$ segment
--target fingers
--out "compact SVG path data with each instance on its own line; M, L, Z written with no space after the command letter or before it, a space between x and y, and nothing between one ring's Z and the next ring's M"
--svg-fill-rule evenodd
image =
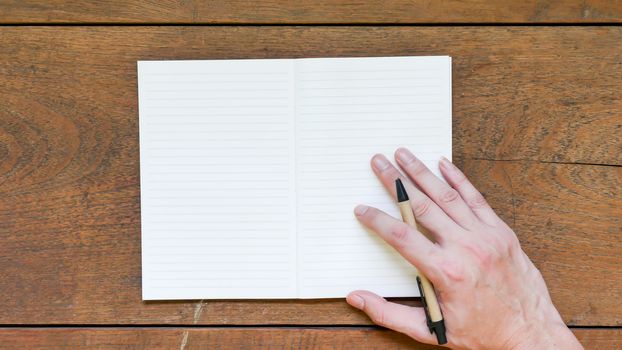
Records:
M442 158L440 162L440 169L442 174L450 185L459 192L466 203L480 220L490 225L495 224L499 219L492 209L488 204L483 196L472 184L460 170L446 158Z
M416 267L431 280L433 283L437 281L437 260L441 249L429 240L414 228L409 225L404 223L377 209L361 205L355 207L355 214L361 223L375 232L389 244L395 248L399 253Z
M365 312L371 318L373 322L379 325L405 334L420 342L431 344L435 344L435 338L429 331L426 324L425 314L423 308L411 307L390 302L375 294L367 291L354 291L347 296L347 302L352 306Z
M458 192L446 184L432 173L426 166L409 151L405 148L401 148L396 151L395 157L398 163L415 183L446 213L458 224L465 228L469 228L473 226L477 218L473 212L463 200Z
M371 162L373 170L390 193L395 197L396 193L395 182L397 178L401 178L408 193L413 211L419 224L426 228L434 234L437 241L442 244L445 237L459 229L459 226L440 208L425 194L418 189L393 166L385 156L378 154L373 157Z

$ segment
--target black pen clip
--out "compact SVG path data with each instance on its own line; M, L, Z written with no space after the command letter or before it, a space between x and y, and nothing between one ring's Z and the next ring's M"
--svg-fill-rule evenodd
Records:
M423 304L424 310L426 317L426 322L431 334L433 333L434 329L433 324L432 326L431 316L430 316L425 294L422 286L420 277L418 276L417 275L416 279L421 298Z

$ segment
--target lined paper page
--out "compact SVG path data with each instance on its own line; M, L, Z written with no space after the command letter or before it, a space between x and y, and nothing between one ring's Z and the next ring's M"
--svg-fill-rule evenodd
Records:
M342 297L354 289L368 289L384 296L417 296L418 292L412 267L374 234L367 231L358 223L352 212L356 204L366 204L378 207L399 218L399 212L395 203L376 178L369 166L371 155L382 152L391 159L396 148L406 146L415 152L426 164L438 174L438 161L441 155L451 159L451 59L447 57L398 57L393 58L321 59L305 59L296 62L297 174L299 296L307 298Z
M296 258L294 176L294 125L293 60L238 60L234 61L171 61L138 63L140 132L143 299L291 298L296 296Z

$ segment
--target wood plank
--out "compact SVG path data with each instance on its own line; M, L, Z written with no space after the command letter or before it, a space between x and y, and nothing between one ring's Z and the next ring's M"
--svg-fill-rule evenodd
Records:
M573 332L578 339L584 346L586 350L595 349L593 350L606 349L618 349L622 348L622 329L617 328L615 329L591 329L572 329Z
M135 61L139 59L260 58L283 57L416 55L448 54L454 57L453 81L454 97L454 150L457 157L491 159L525 159L556 162L572 162L622 165L622 121L619 115L622 105L617 93L622 83L622 50L614 50L622 37L622 27L530 28L526 27L394 28L281 28L227 27L205 28L186 27L134 28L130 31L123 28L62 28L2 28L0 66L5 77L1 85L8 92L16 91L60 108L48 88L52 79L63 94L79 105L80 100L95 100L92 108L101 107L112 113L115 122L120 122L119 116L134 117L136 112ZM125 127L135 127L135 119L123 119ZM99 101L97 92L106 93L106 98ZM74 113L71 105L60 113Z
M251 2L244 0L222 1L141 1L137 0L123 1L119 0L103 1L66 1L6 0L0 2L0 23L191 23L410 23L585 23L620 22L622 18L622 0L586 0L541 1L536 0L516 1L507 0L494 2L481 0L457 1L394 0L390 1L374 0L361 2L322 0L318 1L308 0L295 1L265 0Z
M622 85L622 52L613 49L622 39L622 28L506 28L484 27L440 28L373 28L135 27L0 28L0 144L0 278L0 292L5 297L0 322L7 324L284 324L369 324L367 318L340 300L268 301L140 302L140 227L136 59L168 59L451 54L454 58L454 153L459 163L487 195L491 202L516 229L526 249L545 275L554 300L571 325L622 325L620 298L622 237L621 168L613 166L554 164L541 162L574 162L622 165L619 109L622 104L616 94ZM481 159L526 159L518 162L496 162Z
M183 350L200 349L220 349L224 347L228 349L352 349L355 343L357 349L405 349L420 350L447 349L442 347L420 344L403 335L394 332L372 328L368 329L353 328L339 329L287 328L167 328L98 328L22 328L8 329L0 329L0 349L28 348L33 350L40 349L73 349L78 348L101 349L167 349L178 348ZM572 329L587 350L616 349L622 347L622 329Z

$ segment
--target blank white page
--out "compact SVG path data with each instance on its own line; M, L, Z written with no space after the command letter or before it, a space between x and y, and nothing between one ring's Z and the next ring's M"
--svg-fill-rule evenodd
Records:
M296 257L294 175L294 123L293 60L225 60L219 61L170 61L138 62L141 180L142 259L143 299L221 299L244 298L290 298L296 296Z
M400 217L394 200L385 190L370 168L369 161L374 153L384 153L391 160L395 149L401 146L407 146L438 175L438 161L442 155L451 159L451 57L396 57L392 58L306 59L296 61L297 204L299 295L304 298L342 297L354 289L368 289L386 297L415 296L419 294L411 266L390 247L374 234L365 230L354 217L353 209L358 203L374 206Z

